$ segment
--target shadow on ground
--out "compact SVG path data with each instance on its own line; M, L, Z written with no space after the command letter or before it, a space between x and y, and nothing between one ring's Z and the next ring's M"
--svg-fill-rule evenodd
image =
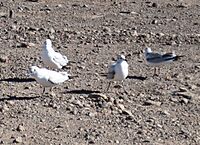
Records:
M7 82L32 82L36 80L32 78L4 78L6 79L1 79L0 82L6 81Z
M127 79L130 79L139 80L143 81L147 79L147 77L139 76L128 76Z
M0 98L0 102L14 100L12 101L21 100L32 100L38 98L39 98L39 96L31 97L23 97L11 96L7 96L9 97Z
M87 94L96 93L100 93L100 91L88 90L82 89L78 89L80 90L73 90L63 92L66 94L68 93L71 94Z

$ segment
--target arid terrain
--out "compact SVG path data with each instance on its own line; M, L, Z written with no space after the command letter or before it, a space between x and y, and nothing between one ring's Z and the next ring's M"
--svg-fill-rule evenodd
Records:
M45 145L83 145L87 144L106 145L200 145L200 139L200 14L200 0L195 0L0 0L0 106L0 144ZM53 88L54 96L50 93L42 94L43 88L29 76L29 67L33 65L44 67L40 57L43 44L47 38L51 38L55 50L66 55L71 62L64 69L73 76L70 80ZM123 83L119 82L113 83L109 91L105 91L109 82L106 78L107 67L116 59L116 54L125 54L129 64L129 76ZM154 67L148 65L145 60L143 52L146 46L157 52L174 52L178 55L184 55L181 59L172 63L161 66L161 73L157 76L153 76Z

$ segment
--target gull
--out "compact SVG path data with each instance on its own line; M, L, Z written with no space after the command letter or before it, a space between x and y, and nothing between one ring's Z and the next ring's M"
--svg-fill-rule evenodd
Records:
M124 55L118 55L117 57L117 61L111 65L109 66L108 71L107 79L113 80L116 81L120 81L124 82L123 81L128 75L128 64L126 60ZM111 83L111 81L110 81L108 86L107 91L109 90Z
M182 56L178 56L174 53L176 52L162 54L154 52L152 52L151 48L145 48L145 58L148 64L156 66L160 66L159 65L172 62L175 61L177 61L180 57L184 57ZM154 71L154 75L159 75L157 74L156 73L156 67L155 67ZM160 72L160 67L159 70Z
M52 87L59 84L64 82L65 81L69 79L69 74L66 72L58 72L46 69L47 68L40 68L36 66L31 66L30 69L30 74L38 83L44 87L43 90L43 94L45 93L45 89L46 87L50 88L50 91L52 91Z
M66 56L63 55L57 52L56 53L52 47L52 43L50 39L46 39L45 43L44 44L41 56L43 62L45 66L47 66L54 69L60 69L67 65L67 64L69 61Z

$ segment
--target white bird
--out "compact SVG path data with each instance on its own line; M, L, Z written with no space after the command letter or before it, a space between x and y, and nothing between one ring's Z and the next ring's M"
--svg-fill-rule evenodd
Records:
M44 95L45 89L47 87L49 87L51 92L52 87L59 84L64 82L65 81L69 79L69 74L66 72L58 72L46 69L47 68L40 68L36 66L32 66L30 69L30 75L40 84L44 87L43 92Z
M117 57L117 61L110 66L109 65L107 79L111 79L115 81L123 81L128 75L128 64L126 60L124 55L118 55ZM111 81L110 81L108 86L107 91L109 90L111 83Z
M145 58L148 64L158 66L165 63L170 63L170 62L178 60L180 57L184 57L182 56L178 56L174 53L176 52L162 54L154 52L152 52L151 48L145 48ZM156 66L154 70L154 75L156 75Z
M52 43L50 39L46 39L45 43L44 44L41 56L43 62L45 66L47 66L54 69L60 69L67 65L67 64L69 61L66 56L63 55L57 52L56 53L52 47Z

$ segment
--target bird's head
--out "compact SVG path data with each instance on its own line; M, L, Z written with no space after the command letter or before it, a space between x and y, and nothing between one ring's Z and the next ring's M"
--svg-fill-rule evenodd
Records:
M50 39L46 39L44 43L44 48L47 49L52 48L52 43Z
M29 69L30 74L32 77L36 76L37 72L39 68L36 66L31 66Z
M147 47L147 49L146 47L144 51L145 55L145 56L149 53L153 52L152 51L151 48Z
M118 55L117 57L117 61L122 60L126 61L126 60L125 56L121 54L122 55Z

